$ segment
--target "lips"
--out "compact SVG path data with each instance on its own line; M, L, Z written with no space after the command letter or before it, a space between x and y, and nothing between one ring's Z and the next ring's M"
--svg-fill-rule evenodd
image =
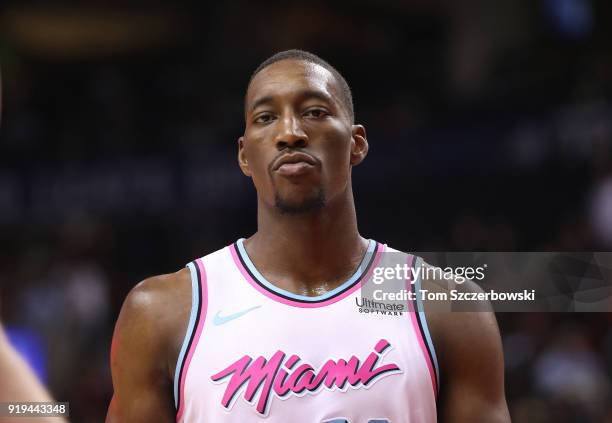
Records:
M315 158L305 153L297 152L286 154L277 159L273 166L273 170L284 176L298 176L308 172L316 166L317 162Z

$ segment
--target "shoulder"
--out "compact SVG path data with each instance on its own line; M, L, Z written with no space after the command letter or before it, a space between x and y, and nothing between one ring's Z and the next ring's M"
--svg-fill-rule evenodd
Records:
M473 281L450 273L441 272L439 268L423 262L423 270L421 282L421 289L436 293L444 293L445 300L425 301L423 305L431 332L437 349L444 357L446 351L456 356L456 353L465 348L473 347L477 337L485 342L495 343L499 342L499 333L495 317L490 304L487 300L477 299L479 294L484 293L483 289Z
M184 306L189 307L191 299L191 281L190 272L186 267L174 273L155 276L146 279L134 286L127 296L121 311L122 314L128 314L132 317L136 317L142 320L151 320L170 323L176 315L176 311Z
M189 269L185 268L177 272L148 278L137 284L128 294L123 305L117 322L113 344L125 353L120 355L127 360L139 360L143 354L156 357L158 368L171 376L175 360L186 329L191 306L191 278Z

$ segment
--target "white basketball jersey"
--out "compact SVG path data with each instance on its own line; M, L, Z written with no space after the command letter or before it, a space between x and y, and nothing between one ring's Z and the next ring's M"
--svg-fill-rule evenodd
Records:
M437 362L421 303L408 301L404 313L364 312L362 292L371 279L373 269L381 264L384 250L400 253L372 240L356 274L335 289L320 296L313 297L298 295L278 288L264 278L249 259L242 240L188 264L192 277L192 309L185 339L177 362L174 387L177 422L220 423L224 422L333 423L424 423L437 421L436 404L438 381ZM405 253L406 262L415 265L416 257ZM410 280L406 285L415 289Z

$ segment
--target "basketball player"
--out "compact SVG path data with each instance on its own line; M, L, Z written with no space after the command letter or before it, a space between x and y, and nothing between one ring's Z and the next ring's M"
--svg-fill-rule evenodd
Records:
M254 72L247 89L245 105L246 129L238 141L238 161L242 172L253 180L258 196L258 229L255 234L193 262L177 273L150 278L137 285L128 295L117 322L111 352L114 392L106 422L234 422L351 423L414 422L493 423L509 421L503 386L503 360L499 334L493 313L425 313L420 309L389 318L359 313L356 304L373 268L379 265L384 251L396 251L358 233L350 173L368 154L365 127L354 124L352 98L346 81L333 67L313 54L291 49L269 58ZM418 257L404 255L413 266ZM206 223L202 221L202 234L206 234Z

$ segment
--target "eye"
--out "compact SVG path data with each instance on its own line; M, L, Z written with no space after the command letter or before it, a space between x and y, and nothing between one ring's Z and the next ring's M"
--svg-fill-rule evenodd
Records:
M257 116L254 121L256 123L260 124L264 124L268 123L272 121L274 117L271 113L264 113L257 115Z
M304 116L309 118L320 119L330 114L324 109L318 108L314 108L316 109L311 109L307 110L304 114Z

